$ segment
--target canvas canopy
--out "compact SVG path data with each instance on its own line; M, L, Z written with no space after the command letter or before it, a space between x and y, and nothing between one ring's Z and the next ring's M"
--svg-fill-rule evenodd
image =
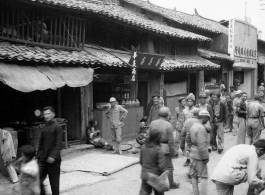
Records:
M37 90L56 89L62 87L66 85L70 87L80 87L88 85L93 79L94 70L90 68L76 67L63 67L59 66L55 67L43 66L22 66L14 64L10 64L0 63L0 80L11 87L19 91L24 92L29 92Z

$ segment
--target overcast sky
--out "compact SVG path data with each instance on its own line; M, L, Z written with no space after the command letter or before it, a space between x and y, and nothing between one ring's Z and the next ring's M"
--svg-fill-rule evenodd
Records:
M265 39L265 4L265 0L148 0L153 4L161 6L167 8L172 9L176 6L176 10L191 14L194 14L194 9L196 8L199 14L204 17L219 21L224 19L227 20L234 18L241 19L239 20L244 20L245 16L245 2L247 2L247 17L251 17L251 24L253 25L263 32L262 39ZM264 4L262 7L260 4ZM264 10L259 10L263 8Z

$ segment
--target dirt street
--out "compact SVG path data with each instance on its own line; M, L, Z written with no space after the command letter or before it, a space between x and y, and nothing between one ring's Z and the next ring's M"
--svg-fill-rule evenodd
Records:
M108 177L108 180L107 180L87 186L76 189L64 194L65 195L135 195L139 193L141 183L140 176L140 172L141 168L139 164L134 166L133 166L112 175ZM175 179L178 179L180 182L180 189L171 190L164 194L171 195L175 194L182 195L189 195L193 194L192 189L191 183L187 180L186 176L187 168L182 166L185 161L185 157L181 156L177 159L173 160L175 170L174 173ZM210 175L214 168L222 156L216 152L212 152L210 155L210 161L208 165L209 173ZM225 133L225 151L236 143L236 137L231 135L233 133ZM234 195L242 195L246 194L248 186L247 184L242 184L236 187ZM214 182L209 181L209 195L213 195L216 194Z
M139 193L141 183L140 174L141 168L139 164L138 164L108 176L103 176L95 173L95 176L102 177L102 181L96 183L79 186L74 187L73 190L62 193L60 194L65 195L135 195ZM188 168L183 166L186 159L184 156L180 155L180 157L173 160L174 167L175 169L174 174L174 178L180 182L180 188L164 193L170 195L192 195L192 187L190 182L187 178L186 175ZM0 195L14 195L18 194L18 184L12 185L7 179L0 175ZM208 164L209 175L211 174L214 168L223 155L216 152L212 152L210 155L210 160ZM225 151L236 144L236 137L231 134L233 133L225 133ZM235 190L234 195L245 195L247 191L248 186L246 183L236 186ZM93 152L93 150L89 150L85 151L81 151L75 152L64 157L63 160L67 160L79 157L89 152ZM208 183L209 195L214 195L216 194L214 182L213 184L210 180ZM138 154L123 154L129 156L138 156ZM265 165L265 161L263 160L259 163L261 163L263 168ZM265 139L265 132L263 131L261 138ZM85 174L85 172L78 172L81 174ZM101 152L107 152L106 150Z

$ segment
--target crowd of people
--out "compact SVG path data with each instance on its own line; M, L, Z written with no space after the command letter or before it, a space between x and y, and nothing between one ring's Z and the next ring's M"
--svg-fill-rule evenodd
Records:
M174 167L171 159L178 158L181 151L187 159L184 165L189 167L187 175L191 181L194 195L207 195L208 189L208 165L210 153L216 151L221 155L224 150L224 133L231 132L236 138L236 145L226 151L209 178L216 184L217 195L233 195L234 186L247 181L249 185L247 195L254 195L255 190L264 195L265 182L260 175L260 171L257 158L265 154L265 140L259 138L264 127L264 112L262 101L264 93L260 92L254 95L254 100L247 101L248 93L237 90L231 85L228 93L223 85L218 93L206 90L198 96L198 105L195 97L192 93L185 97L178 98L179 104L173 115L168 107L164 107L164 100L156 94L153 97L151 106L148 106L148 114L141 121L141 136L138 142L142 145L140 153L140 163L142 167L141 175L142 181L140 195L149 195L154 189L155 195L163 195L166 188L161 182L161 178L166 175L169 184L168 189L178 189L181 183L174 181ZM55 119L55 110L51 107L47 107L43 110L45 122L39 142L37 154L35 159L35 149L31 146L22 147L22 157L23 163L21 167L20 182L21 194L45 194L43 182L48 175L53 195L59 194L59 188L61 157L60 153L62 146L62 128ZM129 111L116 103L116 99L112 97L110 101L111 107L106 111L106 116L110 121L110 125L114 147L101 137L95 119L90 119L87 134L89 142L98 147L104 147L114 149L113 153L122 154L121 147L121 137L123 121Z
M191 181L194 195L207 195L208 172L207 165L210 153L216 151L221 155L224 150L224 133L231 132L236 139L235 146L226 151L221 160L216 167L210 178L211 181L215 183L218 195L232 195L234 190L234 186L244 182L249 182L248 195L254 194L255 190L263 190L265 183L258 174L260 170L258 164L258 157L262 156L265 152L265 140L260 139L261 132L264 128L264 109L262 105L262 101L264 93L256 93L253 100L248 100L248 94L238 89L236 91L234 86L230 86L229 92L222 84L218 93L206 90L198 96L198 105L195 97L192 93L185 97L180 97L178 100L179 105L175 109L175 113L172 115L169 108L163 105L160 97L156 94L153 96L152 105L148 107L147 115L145 118L149 127L147 138L141 149L140 162L142 166L142 186L140 191L140 195L151 194L153 188L156 195L160 195L164 194L163 190L160 192L158 188L148 181L147 173L150 172L158 177L166 171L168 175L169 187L174 189L179 187L179 183L174 182L173 173L174 168L171 159L179 157L181 150L187 159L183 166L188 166L189 170L187 175ZM148 138L152 136L152 140ZM200 190L198 184L200 182Z

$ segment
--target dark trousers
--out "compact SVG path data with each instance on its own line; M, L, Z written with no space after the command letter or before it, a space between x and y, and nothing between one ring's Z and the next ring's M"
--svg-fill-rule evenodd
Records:
M48 163L44 161L39 161L39 172L40 176L41 194L39 195L45 195L45 191L44 189L43 182L46 178L48 174L49 178L51 188L52 194L53 195L59 195L60 191L59 192L60 174L60 169L61 161L56 161L52 164Z
M216 122L211 125L212 128L211 133L211 139L210 144L213 150L214 149L223 149L224 139L224 134L223 123L217 122ZM218 141L216 143L216 136Z
M152 190L154 190L154 194L157 195L164 195L164 194L163 192L159 192L154 189L148 184L147 184L145 180L142 180L142 184L139 195L150 195L152 194Z

